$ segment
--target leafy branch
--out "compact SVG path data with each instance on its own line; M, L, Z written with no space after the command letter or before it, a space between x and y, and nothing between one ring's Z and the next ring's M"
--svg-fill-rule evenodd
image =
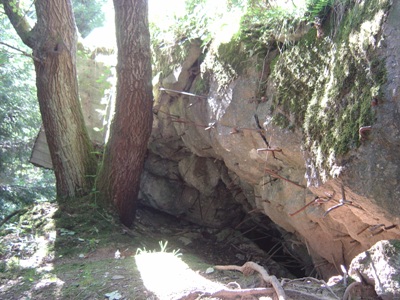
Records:
M21 11L18 7L16 0L0 0L0 3L3 4L4 10L10 21L13 26L23 42L29 47L33 47L34 42L32 36L31 37L32 28L28 22L25 15Z

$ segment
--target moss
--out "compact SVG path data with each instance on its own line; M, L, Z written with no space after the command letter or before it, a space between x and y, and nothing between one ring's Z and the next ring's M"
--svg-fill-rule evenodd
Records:
M241 42L234 38L230 42L221 44L219 46L217 55L220 61L225 68L233 70L234 74L241 75L244 69L245 65L246 56L242 52Z
M279 126L283 128L288 128L290 126L290 122L288 118L282 114L280 113L273 115L272 123L275 125Z
M208 75L206 72L205 74L201 74L201 76L198 76L194 82L193 83L193 93L197 94L198 95L207 95L209 91L210 87Z
M340 4L347 8L344 18L341 22L334 40L338 42L345 40L349 37L350 33L354 31L360 31L360 27L364 22L365 20L369 20L374 14L380 10L387 11L390 7L390 0L366 0L359 4L358 5L355 1L347 0Z
M279 56L278 54L277 56L276 56L271 60L270 64L270 68L271 72L273 72L275 68L275 66L276 66L278 62L280 57Z
M96 248L111 243L118 243L127 238L116 229L116 216L107 211L99 208L90 195L84 198L74 198L70 199L64 203L60 203L58 211L54 215L57 231L57 237L54 248L58 255L67 256L90 252Z
M163 78L173 72L176 68L180 67L182 62L185 60L190 47L191 47L192 43L197 43L198 41L191 41L187 39L170 44L169 45L167 41L159 40L155 36L152 40L151 48L152 52L153 76L160 72L161 72Z
M226 87L234 80L243 73L246 66L245 64L248 57L247 54L242 47L242 44L235 36L230 42L226 43L222 43L218 45L212 45L205 58L204 63L204 69L206 75L212 75L214 79L218 82L219 88L220 90Z
M400 252L400 240L392 240L389 242L393 245L397 252Z
M369 0L362 5L347 6L348 12L341 24L335 39L327 37L322 40L313 40L309 33L300 42L284 52L273 65L272 78L274 82L276 91L273 106L278 106L283 110L285 115L290 115L297 127L301 127L304 133L304 144L313 156L315 165L319 168L328 172L337 157L360 145L358 131L361 126L372 125L374 121L374 114L371 107L372 98L379 95L381 85L386 82L386 72L383 60L376 57L374 50L379 39L380 27L384 17L384 9L388 8L387 1L381 1L377 2ZM288 124L282 123L284 128Z

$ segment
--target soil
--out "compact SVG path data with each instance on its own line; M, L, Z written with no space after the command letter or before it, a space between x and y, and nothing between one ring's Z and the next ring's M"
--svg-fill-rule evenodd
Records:
M284 286L287 290L288 299L338 299L337 295L343 294L344 288L339 284L330 288L323 282L314 278L296 279L284 268L271 259L271 255L261 250L239 232L232 229L219 230L200 227L152 210L142 208L137 211L137 218L133 229L126 228L117 222L113 216L92 204L77 200L77 202L60 205L53 203L40 203L27 210L24 214L15 216L3 226L0 235L0 299L214 299L262 299L273 299L273 289L265 283L257 273L245 275L237 271L219 271L214 265L234 265L241 266L247 261L251 260L266 269L270 275L285 279ZM215 293L222 290L232 290L241 291L241 297L237 294L220 296ZM255 288L264 288L258 295Z

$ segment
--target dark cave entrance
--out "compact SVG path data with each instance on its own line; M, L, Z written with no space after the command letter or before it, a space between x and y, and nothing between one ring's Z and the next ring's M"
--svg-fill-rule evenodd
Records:
M265 252L268 257L290 272L294 277L301 278L311 276L316 276L315 271L311 257L309 256L305 245L298 241L293 234L287 232L274 223L266 216L262 215L257 217L257 220L251 219L247 221L238 228L244 236L256 244L259 248Z

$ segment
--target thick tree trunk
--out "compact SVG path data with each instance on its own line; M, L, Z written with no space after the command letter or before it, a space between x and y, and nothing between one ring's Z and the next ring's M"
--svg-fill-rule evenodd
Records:
M95 171L95 162L93 158L92 147L86 128L80 105L76 68L76 55L77 37L76 28L70 1L60 0L36 1L36 10L38 17L37 29L38 43L35 48L33 54L41 60L40 62L35 61L35 66L37 77L37 91L41 113L57 181L57 195L62 196L69 196L82 195L90 191Z
M148 26L148 7L147 0L114 0L118 52L117 75L117 95L115 113L110 132L110 137L105 150L103 165L99 175L98 187L104 200L114 204L119 214L121 222L128 226L132 225L138 194L141 174L147 149L148 140L151 132L152 118L151 56L150 47L150 38Z
M11 0L1 0L7 14L23 42L33 49L33 53L36 72L37 92L41 113L54 169L56 177L57 195L61 197L69 197L78 196L88 193L91 189L96 166L91 143L84 122L79 100L76 67L76 53L77 37L75 23L70 0L36 0L35 4L37 19L37 23L33 29L28 28L28 22L22 22L21 16L15 8L15 2Z

